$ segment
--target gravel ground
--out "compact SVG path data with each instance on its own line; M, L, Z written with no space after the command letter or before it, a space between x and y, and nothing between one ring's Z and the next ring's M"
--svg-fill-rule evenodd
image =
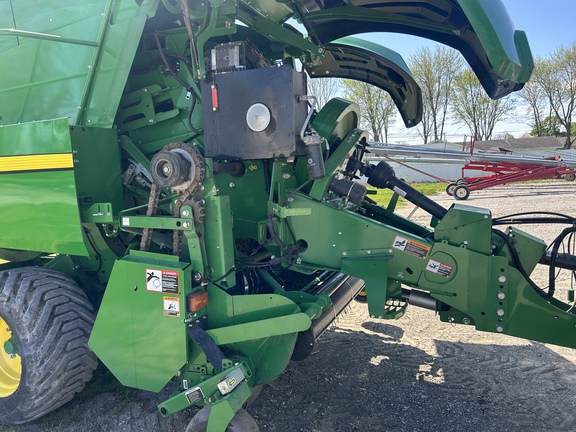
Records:
M393 322L370 319L364 305L355 302L330 331L321 338L314 353L301 363L292 362L278 380L264 387L260 396L248 409L263 431L289 432L296 431L332 432L365 431L563 431L576 429L576 417L571 408L576 401L576 350L523 340L503 335L477 332L470 327L441 323L433 312L411 307L402 319ZM183 431L194 412L190 410L163 420L157 413L156 404L166 398L166 394L155 394L121 387L104 368L100 367L91 383L75 400L45 418L25 426L0 428L0 431L22 432L37 431L54 432L91 431ZM465 204L490 209L495 217L522 211L552 211L574 215L576 183L557 181L545 183L516 184L473 192ZM526 230L550 243L563 227L551 225L546 227L522 226ZM442 192L433 198L447 208L456 201ZM426 224L430 218L418 209L411 218ZM547 286L542 271L534 280L542 286ZM399 210L406 215L413 211L410 205ZM570 284L569 276L559 283Z

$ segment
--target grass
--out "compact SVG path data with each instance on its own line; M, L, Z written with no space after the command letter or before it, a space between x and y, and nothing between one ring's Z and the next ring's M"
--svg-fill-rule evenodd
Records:
M380 205L386 207L394 193L394 192L388 189L378 189L370 187L368 197L375 201ZM446 184L437 182L435 183L415 183L410 185L410 186L426 195L431 195L445 190ZM403 205L407 201L400 197L397 205Z

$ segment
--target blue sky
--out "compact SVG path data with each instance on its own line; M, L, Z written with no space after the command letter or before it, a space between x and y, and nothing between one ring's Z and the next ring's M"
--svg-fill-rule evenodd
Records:
M510 16L516 28L526 32L534 56L544 56L562 44L567 45L576 40L576 0L504 0Z
M545 57L552 51L562 44L567 45L576 40L576 0L503 0L514 26L518 29L526 32L531 48L534 57L538 56ZM400 53L406 61L420 46L433 46L435 43L425 39L399 34L366 34L361 37L377 42Z
M531 48L534 57L545 57L561 45L567 45L576 41L576 0L503 0L514 26L518 29L526 32ZM424 39L404 35L392 34L382 34L378 35L362 35L361 37L374 41L396 51L402 55L406 61L419 48L423 46L433 47L435 43ZM400 126L401 121L397 121L393 131L389 136L389 141L393 143L422 143L414 129L407 130ZM505 123L499 123L496 128L496 134L507 132L519 137L531 129L528 125L521 122L510 121ZM450 141L460 142L469 133L468 129L464 126L451 125L446 138ZM522 117L523 113L519 112L517 116Z

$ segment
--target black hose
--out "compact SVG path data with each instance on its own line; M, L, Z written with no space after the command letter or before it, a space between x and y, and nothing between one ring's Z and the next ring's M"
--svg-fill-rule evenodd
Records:
M493 225L504 225L527 224L552 223L565 224L572 224L576 223L576 219L570 216L561 213L553 212L540 211L536 212L525 212L508 215L496 218L493 219ZM552 217L531 217L515 218L519 216L527 216L530 215L546 215Z
M529 284L542 298L547 299L553 296L553 290L546 292L539 287L531 279L523 267L521 263L516 249L513 241L504 233L498 230L492 230L493 233L501 238L508 247L513 261L514 265Z
M286 252L289 248L280 238L276 232L275 232L273 219L274 215L270 212L267 217L267 228L270 235L280 248L281 250Z
M193 88L183 81L178 75L172 68L168 62L165 54L162 48L158 35L158 33L154 33L156 44L161 58L164 65L170 74L181 86L185 88L188 93L192 95L192 101L187 118L187 122L189 127L195 134L200 135L204 132L195 128L192 123L191 119L195 106L196 106L197 98Z
M194 92L193 88L183 81L176 73L172 68L168 62L162 48L158 35L158 33L154 33L156 44L159 51L160 56L164 65L170 74L189 92L192 93Z
M548 297L552 297L555 290L555 278L556 262L558 254L559 249L564 239L569 235L574 232L574 227L570 227L564 229L555 240L553 244L550 257L549 272L549 282Z

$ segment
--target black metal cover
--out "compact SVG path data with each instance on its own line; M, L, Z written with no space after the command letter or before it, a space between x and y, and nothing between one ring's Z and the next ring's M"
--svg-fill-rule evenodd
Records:
M261 159L296 156L305 154L305 148L300 139L300 132L307 115L307 102L300 102L300 96L306 95L306 77L289 66L280 66L227 73L214 75L202 83L202 89L205 147L205 156L218 160ZM261 132L252 131L247 124L246 115L249 108L256 103L264 104L270 112L270 124Z

